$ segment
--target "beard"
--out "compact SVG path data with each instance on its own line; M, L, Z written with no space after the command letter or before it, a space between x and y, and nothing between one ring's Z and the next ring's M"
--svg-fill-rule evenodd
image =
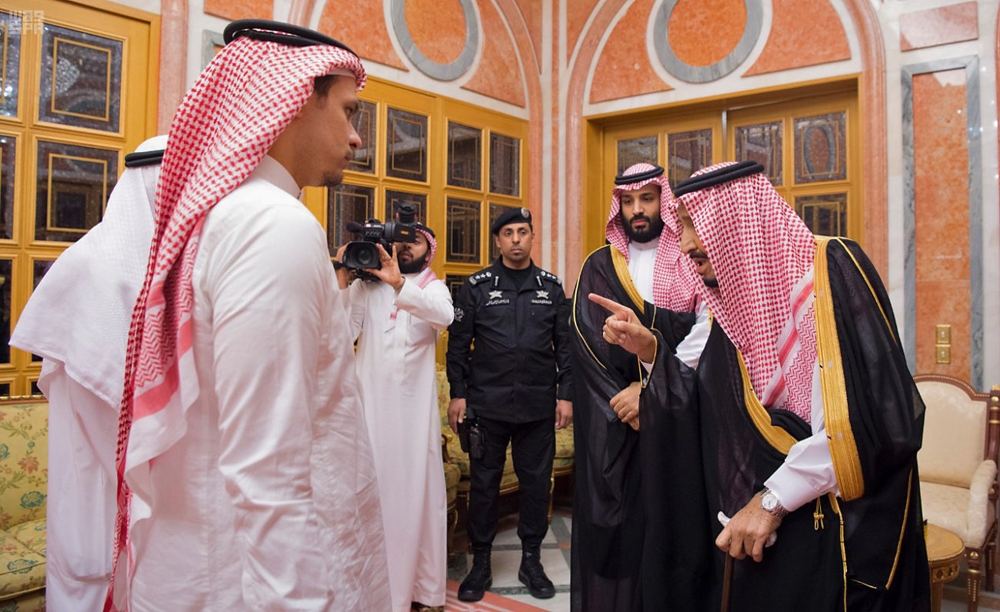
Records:
M704 278L703 281L706 287L713 288L718 288L719 284L718 279L714 277L710 278Z
M423 270L426 266L427 258L429 253L425 253L421 256L413 259L408 262L398 261L398 265L399 269L402 274L408 274L417 273Z
M662 219L658 217L651 219L643 215L636 215L627 223L623 214L620 216L622 225L626 234L630 241L638 243L646 243L660 236L664 227L664 223ZM637 219L644 219L647 223L646 228L638 230L631 226L631 222Z

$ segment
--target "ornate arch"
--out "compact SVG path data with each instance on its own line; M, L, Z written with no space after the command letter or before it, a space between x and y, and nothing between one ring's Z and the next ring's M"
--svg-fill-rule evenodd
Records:
M859 95L864 132L863 155L866 170L863 179L865 239L865 250L881 274L886 277L888 270L887 191L888 174L887 155L885 69L885 48L880 25L875 11L868 0L843 0L849 12L861 46L862 71ZM581 201L583 157L579 153L584 135L583 109L587 75L594 61L600 40L612 20L627 0L612 0L603 5L583 36L575 62L570 68L566 110L567 132L566 142L565 203ZM577 270L583 262L582 243L578 238L574 249L567 245L567 270ZM567 227L581 227L580 207L567 205ZM1000 38L996 51L1000 59Z

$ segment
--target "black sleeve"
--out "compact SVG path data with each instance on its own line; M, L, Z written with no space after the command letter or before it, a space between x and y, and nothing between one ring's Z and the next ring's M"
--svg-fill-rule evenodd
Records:
M446 356L446 368L450 389L451 399L466 398L467 381L470 370L470 349L474 335L475 307L473 296L473 286L470 282L466 281L460 290L454 306L455 310L455 317L448 329L448 342Z
M570 321L572 312L572 301L566 297L561 285L558 289L558 294L561 298L558 308L554 333L554 348L558 371L557 376L557 399L572 401L573 397L572 388L572 354Z

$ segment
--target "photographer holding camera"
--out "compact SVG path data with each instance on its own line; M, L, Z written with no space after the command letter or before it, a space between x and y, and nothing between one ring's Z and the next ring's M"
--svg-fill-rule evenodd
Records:
M493 265L472 275L462 287L455 308L455 320L449 329L447 368L452 397L448 416L452 429L468 437L470 458L470 495L467 528L474 555L473 567L459 588L458 598L463 601L479 601L492 584L490 551L497 529L500 484L509 441L512 446L512 457L520 488L520 510L518 534L523 544L519 578L534 598L551 598L556 591L541 566L540 547L547 530L551 475L555 446L555 430L569 425L572 417L570 370L570 306L559 278L533 265L530 254L533 236L530 210L517 207L502 214L490 228L501 255Z
M442 465L440 424L435 369L435 349L438 333L452 323L453 311L450 291L429 267L437 247L433 231L414 221L414 213L402 207L397 221L380 225L375 219L365 224L364 229L351 229L365 238L338 249L335 266L341 288L347 288L347 305L352 335L357 340L357 371L361 384L363 404L374 457L382 507L393 610L397 612L431 608L444 609L446 581L446 492ZM412 237L413 242L388 240ZM377 260L367 256L369 252L377 253Z

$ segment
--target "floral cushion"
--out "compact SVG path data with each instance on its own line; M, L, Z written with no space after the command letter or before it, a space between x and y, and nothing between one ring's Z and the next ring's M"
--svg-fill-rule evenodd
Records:
M48 454L47 449L47 438L48 428L46 403L33 403L0 406L0 529L6 529L25 522L44 519L46 507Z
M46 519L25 522L10 528L5 532L10 536L14 538L31 550L45 557L47 550L46 525Z
M572 423L569 426L556 432L555 441L555 453L553 465L554 471L562 469L572 468L574 464L574 436Z
M46 612L46 607L45 590L38 590L14 599L0 601L0 612Z
M29 548L23 543L5 531L0 531L0 599L13 598L23 594L42 589L45 585L45 557ZM0 612L3 608L4 602L0 602Z

